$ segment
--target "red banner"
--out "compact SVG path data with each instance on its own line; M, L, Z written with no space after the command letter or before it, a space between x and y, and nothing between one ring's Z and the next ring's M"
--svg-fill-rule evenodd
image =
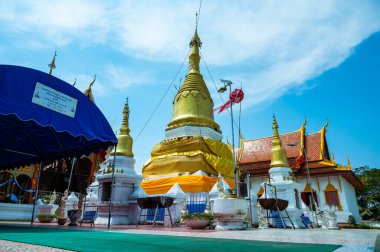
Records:
M218 113L220 113L234 104L240 103L243 100L244 96L244 92L240 89L236 89L232 91L229 96L229 101L228 101L224 104L221 106L214 109L214 111L218 111Z

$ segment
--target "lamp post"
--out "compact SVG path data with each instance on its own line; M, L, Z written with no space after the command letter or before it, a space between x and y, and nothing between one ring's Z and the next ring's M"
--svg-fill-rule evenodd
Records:
M236 165L235 155L234 146L234 133L233 116L233 112L232 103L230 107L231 108L231 112L230 110L231 116L231 122L232 140L232 150L233 158L234 174L235 192L236 197L239 197L238 175L238 171ZM220 80L224 85L217 91L220 93L224 93L227 89L228 86L229 88L230 93L232 92L231 87L231 86L233 83L232 81L228 80L224 80L220 79Z
M317 228L318 226L318 220L316 212L316 207L315 205L315 210L313 209L314 201L316 204L316 201L314 199L314 195L311 181L309 168L308 163L307 152L306 147L303 143L303 146L300 146L300 145L300 141L296 141L298 142L286 144L289 146L293 146L291 147L298 146L302 147L302 151L305 158L305 162L307 173L307 181L310 187L311 192L311 196L310 197L312 202L311 203L311 209L313 212L313 216L316 223ZM307 134L306 135L307 137Z

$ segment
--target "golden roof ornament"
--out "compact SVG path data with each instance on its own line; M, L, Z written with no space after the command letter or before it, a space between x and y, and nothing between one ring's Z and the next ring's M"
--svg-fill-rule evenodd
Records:
M93 81L89 84L88 88L84 91L84 94L94 103L95 103L94 96L93 97L92 87L96 80L96 75L95 73Z
M272 126L274 134L273 136L272 145L271 163L270 166L273 167L289 167L289 165L285 149L282 146L281 140L278 131L279 126L278 125L274 114L273 117L273 126Z
M53 68L54 70L56 68L55 63L55 59L57 55L55 50L54 58L53 56L52 62L47 66L50 68L49 73L49 75L52 75Z
M213 110L214 104L209 91L200 72L199 64L201 58L199 49L202 45L202 43L195 28L195 32L191 40L189 45L191 49L189 56L189 70L184 82L179 89L174 99L173 103L174 107L172 120L167 126L166 130L170 130L176 128L184 126L208 127L220 132L220 127L214 120Z
M117 136L118 142L116 153L117 156L123 156L132 157L134 156L132 151L133 141L133 140L129 133L130 133L129 124L129 116L130 112L128 98L126 98L126 102L123 111L123 120L119 135Z

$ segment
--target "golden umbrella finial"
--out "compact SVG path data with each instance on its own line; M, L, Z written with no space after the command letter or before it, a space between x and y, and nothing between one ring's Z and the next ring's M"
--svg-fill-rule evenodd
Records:
M84 94L88 97L89 97L90 100L95 103L94 97L92 91L92 87L96 80L96 75L95 73L93 81L89 84L88 88L84 91Z
M289 167L289 165L286 152L282 145L280 137L278 131L279 126L278 126L275 115L273 115L273 120L272 124L273 132L272 149L271 162L270 166L273 167Z
M55 59L57 55L56 50L53 58L52 61L48 66L50 68L49 75L52 75L53 68L54 70L56 68L55 63Z

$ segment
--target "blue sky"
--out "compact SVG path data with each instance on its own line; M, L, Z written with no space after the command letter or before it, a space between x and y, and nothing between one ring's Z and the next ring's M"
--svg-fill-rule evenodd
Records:
M379 167L380 135L379 131L380 37L380 1L329 1L203 1L198 31L203 43L201 52L216 83L219 78L232 79L239 87L242 83L246 96L242 104L242 131L245 138L249 139L271 135L271 115L276 113L281 132L295 131L301 126L304 116L308 118L307 132L312 133L321 129L328 117L330 121L327 134L330 151L334 152L336 161L345 165L347 155L353 167L364 165ZM129 96L131 112L131 135L136 137L173 79L189 49L188 44L194 31L195 13L198 9L198 1L22 1L0 1L0 64L12 64L30 67L46 72L55 50L58 55L54 75L70 83L77 79L77 88L84 91L96 73L97 79L93 89L96 103L116 130L120 127L122 110L125 98ZM141 166L149 158L151 147L163 139L165 126L171 119L173 98L176 90L172 87L150 122L134 145L137 172L141 172ZM231 139L230 121L227 112L214 117L220 125L224 135ZM202 63L201 70L214 99L215 105L222 104L210 76ZM184 79L187 69L186 63L174 83L178 86L181 78Z

